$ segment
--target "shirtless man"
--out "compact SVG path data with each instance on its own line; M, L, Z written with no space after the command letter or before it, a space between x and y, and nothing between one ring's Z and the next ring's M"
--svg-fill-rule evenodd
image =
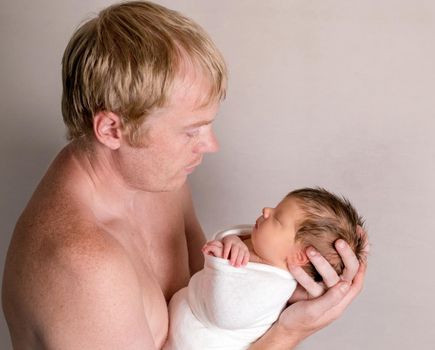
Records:
M174 12L153 4L137 2L114 6L102 11L98 17L83 24L73 36L64 54L62 111L71 142L60 152L47 171L18 221L7 256L1 299L15 349L105 349L162 349L169 329L167 303L175 292L186 285L191 275L201 268L203 263L201 249L206 240L195 215L186 178L200 162L205 153L217 151L218 146L211 126L226 90L226 68L221 56L206 34L193 22ZM299 268L291 267L291 271L301 285L299 294L309 298L290 305L270 330L251 349L291 349L306 337L338 318L362 288L365 266L360 266L350 248L339 241L336 246L347 268L340 278L317 252L308 251L310 258L324 279L325 285L317 284Z

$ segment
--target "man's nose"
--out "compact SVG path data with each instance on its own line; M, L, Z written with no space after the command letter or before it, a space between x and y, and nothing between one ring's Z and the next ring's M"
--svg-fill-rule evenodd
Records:
M197 146L194 150L197 153L214 153L218 151L219 149L219 145L216 137L213 131L211 129L200 141Z

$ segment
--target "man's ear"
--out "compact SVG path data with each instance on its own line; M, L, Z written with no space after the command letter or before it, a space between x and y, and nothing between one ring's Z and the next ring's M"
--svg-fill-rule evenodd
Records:
M98 140L101 143L113 150L115 150L119 148L121 144L122 134L122 127L121 118L116 114L112 112L101 111L94 115L93 122L93 127L95 136Z

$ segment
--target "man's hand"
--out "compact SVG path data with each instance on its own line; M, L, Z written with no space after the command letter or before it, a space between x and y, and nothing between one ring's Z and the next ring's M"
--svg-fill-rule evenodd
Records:
M289 270L301 286L288 302L295 302L285 309L276 323L262 338L250 347L250 349L262 349L266 344L268 349L292 349L305 338L323 328L341 316L348 306L361 291L366 270L366 262L359 263L351 248L342 240L338 240L335 244L336 248L342 259L345 266L343 273L340 277L326 260L312 248L307 249L308 257L322 277L324 282L317 283L300 267L289 265ZM369 247L366 233L358 226L357 231L366 241L365 253L368 253Z
M343 261L345 268L342 275L339 277L335 271L321 255L312 248L307 249L308 256L311 261L323 278L324 283L316 283L300 266L289 266L290 271L300 284L305 290L305 300L297 302L289 306L282 314L278 323L285 330L289 332L299 332L304 338L309 335L326 326L339 317L340 317L347 307L360 292L362 290L364 277L366 269L366 263L359 264L358 260L353 252L344 240L338 240L335 245L337 250ZM366 234L359 225L357 229L359 234L365 238L366 244L366 255L369 249ZM289 301L294 301L297 295Z
M228 235L222 239L222 241L215 240L206 243L202 249L205 254L211 254L217 257L230 260L230 264L235 267L245 266L249 261L250 254L247 247L240 238L236 235Z

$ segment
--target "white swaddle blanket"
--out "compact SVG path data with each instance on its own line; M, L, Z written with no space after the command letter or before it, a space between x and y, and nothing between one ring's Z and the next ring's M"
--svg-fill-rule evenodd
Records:
M250 344L263 335L277 319L294 290L297 283L289 272L268 265L256 263L248 263L246 267L234 268L227 260L206 255L204 269L192 276L188 286L177 292L170 301L169 309L170 319L170 328L168 341L164 349L169 350L196 350L215 349L236 350L248 348ZM246 226L221 232L215 237L219 239L228 234L240 234L246 232Z

